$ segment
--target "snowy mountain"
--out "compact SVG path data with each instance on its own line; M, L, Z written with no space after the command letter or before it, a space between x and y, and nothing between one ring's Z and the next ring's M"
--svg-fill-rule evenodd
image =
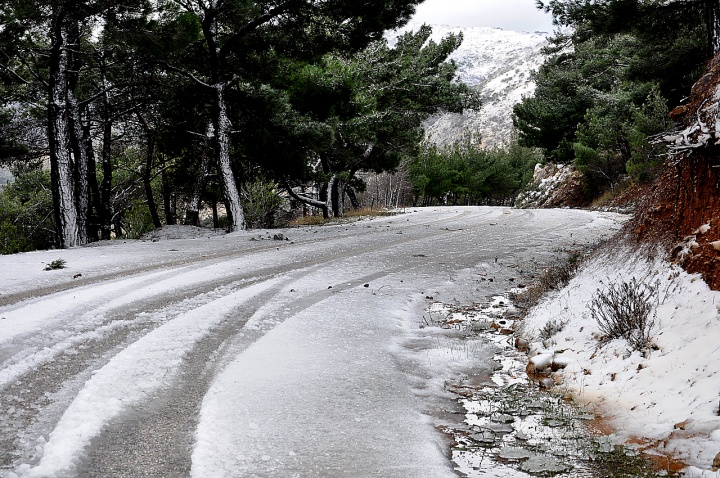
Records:
M497 28L485 27L476 27L468 28L433 25L433 39L437 41L451 33L462 33L464 37L463 45L451 56L459 66L459 80L480 90L484 103L482 110L463 114L445 114L431 119L426 125L427 134L430 140L438 144L447 144L459 139L468 131L474 135L481 134L483 146L493 146L508 140L511 134L512 126L511 114L513 105L534 91L534 84L531 77L531 72L537 69L544 59L540 51L545 44L548 33L540 32L531 33L508 31ZM406 29L417 30L418 24L409 24Z

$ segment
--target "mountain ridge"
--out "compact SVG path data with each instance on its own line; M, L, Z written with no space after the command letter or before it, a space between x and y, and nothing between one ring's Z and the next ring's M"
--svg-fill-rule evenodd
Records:
M493 27L451 27L447 25L430 25L433 31L431 39L437 41L451 33L463 33L463 43L450 57L458 66L457 79L480 91L483 105L479 111L467 111L463 114L447 113L436 115L425 123L426 135L430 142L440 145L447 145L459 140L469 133L475 142L480 135L482 147L494 147L510 141L512 133L512 107L524 97L533 93L535 86L531 72L538 69L544 59L541 50L547 43L547 32L519 32ZM392 38L406 31L418 29L422 24L412 23L388 36Z

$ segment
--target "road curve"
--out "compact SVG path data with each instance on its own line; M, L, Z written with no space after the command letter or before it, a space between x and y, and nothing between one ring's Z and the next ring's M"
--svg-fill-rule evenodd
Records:
M506 291L521 269L529 271L543 266L569 248L593 242L618 230L622 217L584 211L453 207L410 210L401 215L330 226L239 233L190 239L113 242L99 246L0 257L0 421L0 476L169 477L257 476L262 477L455 476L433 418L446 405L435 357L441 339L417 325L429 300L475 302ZM62 256L69 268L45 272L42 265ZM492 354L478 351L477 360L490 360ZM465 363L450 364L458 373Z

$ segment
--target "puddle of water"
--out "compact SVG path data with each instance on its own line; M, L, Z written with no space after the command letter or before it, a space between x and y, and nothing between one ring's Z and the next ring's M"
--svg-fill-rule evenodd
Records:
M469 307L456 307L436 302L427 307L421 327L457 328L481 335L496 345L499 351L494 357L497 367L484 383L471 383L466 379L458 378L447 381L445 388L456 395L465 417L461 422L440 427L453 441L452 458L458 471L469 478L482 477L513 477L552 476L563 478L590 477L639 477L678 476L673 468L658 462L654 464L640 456L636 451L612 442L608 437L601 435L593 425L597 422L596 417L566 400L561 396L541 389L537 381L531 379L526 373L527 355L514 347L513 328L518 317L510 298L496 295L490 302Z

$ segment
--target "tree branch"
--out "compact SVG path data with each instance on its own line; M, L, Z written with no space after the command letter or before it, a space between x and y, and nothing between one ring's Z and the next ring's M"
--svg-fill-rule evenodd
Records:
M296 5L300 4L303 0L286 0L286 1L242 26L234 31L232 35L228 38L220 49L219 54L219 58L225 58L236 42L242 37L260 26L281 15L293 9Z
M207 88L212 89L213 87L207 83L202 81L191 73L179 68L172 65L166 62L161 62L161 65L170 70L180 74L194 81L198 84L202 86Z
M286 179L282 179L282 184L283 186L291 197L296 200L314 207L318 207L324 210L328 207L324 202L300 195L295 192L289 184Z

